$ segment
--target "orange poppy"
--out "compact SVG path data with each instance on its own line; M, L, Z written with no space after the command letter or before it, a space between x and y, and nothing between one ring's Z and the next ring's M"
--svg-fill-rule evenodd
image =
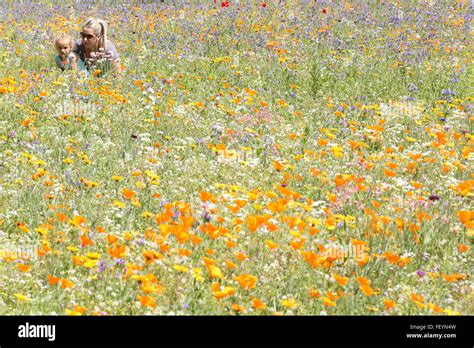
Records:
M50 285L54 285L62 280L60 279L62 278L58 278L51 275L48 275L48 280Z
M155 308L156 306L156 300L153 298L149 296L142 296L138 295L137 297L139 300L142 306L146 307Z
M226 246L230 249L236 246L237 244L237 243L231 240L227 240L226 242Z
M75 284L71 281L67 279L61 279L61 287L64 288L64 289L73 287Z
M233 270L231 269L236 269L238 267L237 264L234 263L228 260L225 261L226 265L227 268Z
M286 208L286 204L279 200L278 202L270 202L267 204L267 208L271 211L275 213L279 213L285 210Z
M430 303L428 304L428 308L430 308L430 310L431 310L435 313L441 313L443 310L440 306Z
M136 194L136 192L132 191L127 188L123 188L122 190L122 194L124 198L129 199L133 198Z
M289 242L289 243L294 250L298 250L302 248L304 245L306 241L306 239L304 238L299 238L299 239L292 241Z
M336 306L336 303L328 298L326 297L322 297L322 301L325 306L332 307Z
M256 298L252 298L252 304L253 308L258 309L256 310L265 309L267 307L265 303L264 303L260 300Z
M114 258L123 258L126 254L126 246L124 245L117 245L113 247L107 249L108 254Z
M87 310L87 308L77 305L74 306L74 311L75 311L81 314L85 313Z
M360 285L370 286L370 280L364 277L361 276L357 278L357 282L358 281Z
M394 177L396 174L396 172L385 169L383 169L383 171L385 175L385 176L390 177Z
M474 228L474 211L464 211L462 210L457 212L458 217L462 224L464 224L466 228L470 229Z
M18 269L22 272L26 272L30 270L31 270L31 266L30 266L20 263L17 264Z
M178 254L181 256L185 257L189 257L192 253L192 251L191 250L180 248L182 249L178 249Z
M396 264L397 264L400 258L400 256L391 252L388 251L383 254L383 255L389 263Z
M108 234L106 238L108 243L110 244L114 244L118 239L118 237Z
M142 291L145 293L149 293L162 294L165 290L165 288L163 286L149 283L150 282L144 282L141 287L141 291Z
M343 178L343 176L338 174L334 179L334 181L336 185L337 188L344 186L348 181Z
M143 256L145 260L145 264L148 265L149 265L155 261L163 258L163 255L154 250L146 250L144 251L143 252Z
M231 306L234 311L238 312L243 313L245 312L245 308L243 306L236 304L232 304L232 306Z
M77 227L81 226L85 221L86 223L86 219L84 217L80 216L74 216L72 222L71 220L71 224L72 224Z
M80 237L81 242L81 246L84 247L91 245L95 244L93 243L95 242L86 236L82 235Z
M465 275L459 274L454 274L450 275L444 274L442 276L445 281L448 282L452 282L465 279L466 277Z
M396 305L395 301L387 299L384 300L384 305L387 310L393 309Z
M345 286L349 279L348 277L343 277L336 274L331 275L333 276L333 277L340 286Z
M248 228L251 232L255 232L259 226L259 224L257 216L252 215L248 215L246 219L246 224Z
M321 138L319 139L318 140L318 145L322 147L326 146L328 144L328 140Z
M284 165L277 161L274 161L273 163L275 170L279 172L283 170L284 169Z
M87 260L88 259L84 256L73 255L72 258L72 260L75 265L82 266Z
M243 261L247 259L248 257L245 253L241 252L237 252L234 254L236 258L240 261Z
M220 291L217 291L213 292L213 296L217 298L217 299L221 299L226 297L231 296L235 294L235 289L231 287L224 287L224 289Z
M414 293L413 292L410 296L411 300L419 307L422 308L426 308L427 306L428 305L424 304L425 300L423 297Z
M380 293L379 291L375 291L371 286L367 285L360 285L360 289L364 294L366 296L376 295Z
M237 281L244 290L255 288L255 285L258 279L256 277L249 274L242 274L242 275L234 277L233 279Z
M69 219L66 214L62 213L60 213L57 215L59 222L63 223L62 222L68 221L67 220Z
M309 289L308 292L309 296L313 298L319 297L321 296L321 292L315 289Z

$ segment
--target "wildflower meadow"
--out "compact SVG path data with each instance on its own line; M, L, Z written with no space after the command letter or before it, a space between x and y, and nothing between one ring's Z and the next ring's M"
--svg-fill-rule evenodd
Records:
M474 315L474 287L471 279L474 232L474 178L472 2L468 1L227 1L1 1L0 31L0 315ZM115 43L124 71L120 76L95 70L88 76L79 76L75 71L60 71L55 64L54 35L65 32L78 40L81 24L89 17L102 17L108 24L108 38Z

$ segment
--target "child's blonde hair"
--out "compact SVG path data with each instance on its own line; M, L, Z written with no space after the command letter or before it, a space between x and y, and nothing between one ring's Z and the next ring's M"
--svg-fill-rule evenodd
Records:
M57 49L59 42L66 41L70 44L71 48L73 47L74 42L73 38L69 35L65 33L64 33L57 35L54 40L54 45Z
M99 48L103 48L105 51L107 39L107 26L104 20L97 18L89 18L84 24L82 28L91 28L96 36L100 35L101 37Z

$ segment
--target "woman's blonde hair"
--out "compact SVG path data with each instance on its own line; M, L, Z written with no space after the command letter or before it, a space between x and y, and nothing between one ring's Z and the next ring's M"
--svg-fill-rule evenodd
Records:
M101 39L100 41L99 48L103 48L104 50L106 49L107 37L107 26L104 20L96 18L89 18L84 24L82 28L91 28L96 36L100 35Z
M69 35L64 33L61 33L54 38L54 45L57 49L59 42L66 41L73 47L74 43L74 42L73 38Z

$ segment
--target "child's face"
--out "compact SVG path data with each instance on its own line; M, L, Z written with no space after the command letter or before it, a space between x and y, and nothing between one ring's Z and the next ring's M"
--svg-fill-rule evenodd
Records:
M72 50L71 44L70 42L66 40L61 40L63 41L58 41L57 44L56 48L58 53L61 57L62 59L66 59L68 57Z

